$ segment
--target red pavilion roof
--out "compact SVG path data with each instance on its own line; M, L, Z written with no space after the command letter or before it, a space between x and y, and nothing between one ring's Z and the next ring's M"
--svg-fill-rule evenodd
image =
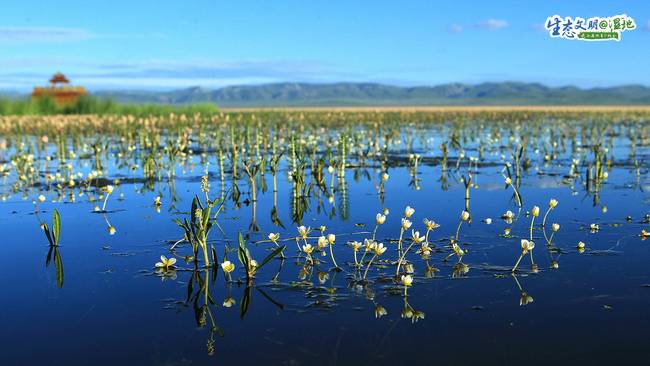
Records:
M69 83L69 80L61 73L59 72L55 74L50 80L51 83Z

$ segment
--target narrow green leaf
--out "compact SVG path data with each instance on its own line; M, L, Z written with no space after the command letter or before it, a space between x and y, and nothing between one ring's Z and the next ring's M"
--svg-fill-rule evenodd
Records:
M270 254L266 256L258 266L256 270L257 271L258 270L266 264L272 259L279 254L285 249L286 245L282 245L282 246L275 248Z
M47 238L50 245L50 246L54 246L55 245L48 226L46 223L43 223L43 230Z
M248 310L250 304L252 292L252 287L248 286L245 290L242 299L240 303L240 318L243 319Z
M54 242L54 245L58 245L60 234L61 224L60 215L57 209L54 209L52 224L53 225L52 234Z

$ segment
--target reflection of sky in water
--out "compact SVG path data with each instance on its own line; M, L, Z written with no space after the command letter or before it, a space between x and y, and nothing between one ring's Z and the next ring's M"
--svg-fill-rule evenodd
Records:
M510 189L504 189L501 155L511 153L488 145L473 180L478 187L471 190L470 209L474 222L461 228L461 241L467 253L463 259L470 269L461 279L451 279L455 258L444 264L442 260L449 252L441 240L454 235L459 216L465 204L461 174L466 174L467 159L455 170L457 151L450 147L450 172L443 173L439 164L441 135L434 130L412 144L423 156L416 190L407 166L407 142L393 148L383 205L377 195L378 173L375 167L346 170L345 193L337 179L333 202L315 188L302 222L313 227L324 225L338 236L335 252L339 264L352 262L352 251L343 243L369 236L353 232L373 231L375 214L386 207L390 210L386 224L377 231L382 242L399 237L399 219L406 204L415 208L414 227L424 233L422 218L432 218L442 226L429 236L443 252L435 253L430 263L439 270L433 279L424 279L424 263L414 255L416 283L409 291L409 305L426 316L415 324L401 317L405 301L389 282L378 281L365 290L351 284L352 273L331 273L321 286L317 274L330 268L326 262L312 273L313 288L293 288L301 267L296 264L294 242L286 242L288 257L278 277L279 284L270 283L281 263L273 260L257 277L246 315L240 320L240 307L245 291L242 285L225 286L222 272L211 284L212 314L224 337L214 332L214 357L207 356L209 326L198 329L192 302L186 302L191 271L178 270L175 277L164 280L152 274L152 266L183 233L171 220L181 215L169 208L171 187L164 179L151 190L143 189L143 182L121 184L109 199L107 219L118 231L109 236L104 215L91 213L93 204L78 196L76 203L40 204L48 221L55 206L63 217L61 256L65 274L64 286L59 290L53 265L43 268L48 249L33 212L33 204L16 193L0 204L0 229L4 234L2 280L2 329L0 337L5 365L135 364L180 365L236 362L240 364L379 364L440 362L444 364L512 364L521 362L543 364L571 359L593 365L625 360L648 360L645 330L650 324L642 314L650 304L647 244L638 237L648 205L646 164L639 179L630 159L628 139L618 138L610 151L615 161L597 199L586 192L581 180L566 182L571 153L559 151L557 160L544 164L542 144L527 151L533 162L520 187L525 209L519 214ZM278 178L277 213L285 228L275 226L271 217L274 199L270 174L266 175L267 192L259 192L256 206L247 203L249 184L240 179L242 193L239 209L229 199L218 222L229 240L250 227L254 212L259 233L250 233L251 240L263 240L269 232L280 232L282 239L296 235L292 214L291 189L284 164ZM552 240L561 252L548 253L540 230L536 230L534 257L540 268L540 274L528 275L529 257L522 259L522 273L515 281L508 271L519 255L519 239L529 234L525 211L537 203L544 212L551 197L561 202L548 218L562 227ZM177 210L186 211L194 194L199 191L202 168L197 156L192 174L176 167L175 193ZM210 156L212 196L222 192L217 158ZM462 143L467 157L478 157L477 141L470 136ZM255 259L266 255L268 243L248 244ZM211 234L221 257L226 239L216 228ZM513 225L506 225L499 217L508 209L520 215ZM647 158L648 147L636 146L637 159ZM375 305L384 306L388 314L375 320ZM160 193L164 204L157 214L152 201ZM587 252L577 254L577 241L585 241ZM221 304L231 295L237 302L228 309ZM10 190L11 176L1 184L3 194ZM512 238L500 237L505 227L512 227ZM395 258L395 244L390 244L386 258ZM590 223L600 224L599 233L589 233ZM230 190L232 178L227 174L223 188ZM551 254L560 268L550 269ZM112 159L111 177L119 175ZM122 168L121 175L129 178L134 174ZM485 217L494 219L490 226L482 222ZM519 306L523 296L530 304Z

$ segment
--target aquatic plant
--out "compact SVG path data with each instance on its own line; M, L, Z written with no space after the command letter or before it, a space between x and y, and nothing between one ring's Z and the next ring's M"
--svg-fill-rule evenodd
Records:
M214 225L213 220L217 217L223 206L223 200L212 218L211 214L213 207L217 204L218 200L209 200L209 185L207 176L203 176L201 188L205 196L205 204L201 202L196 195L192 201L190 212L190 218L189 222L186 217L181 222L178 218L173 221L184 230L184 240L188 242L192 246L194 262L196 266L198 259L198 252L200 248L203 253L204 266L210 267L211 263L208 246L208 236L211 230ZM212 247L212 256L216 259L216 252Z
M376 258L384 253L387 249L384 245L383 243L378 243L373 241L369 243L368 244L368 251L374 252L373 253L373 255L367 265L363 278L364 280L367 278L367 274L369 269L373 262Z
M555 199L551 199L549 202L549 206L543 218L542 227L545 227L545 225L547 217L551 210L552 210L558 205L558 201Z
M59 244L61 225L61 220L60 215L57 209L54 210L52 217L52 228L50 229L46 222L41 223L41 227L45 234L50 246L58 246Z
M531 258L531 262L533 261L532 256L532 251L535 247L535 243L531 240L521 239L521 248L522 250L520 255L517 261L513 267L511 271L514 273L516 270L521 260L526 254L530 253Z
M113 193L114 189L114 186L112 185L106 185L108 186L103 187L102 191L106 194L101 210L102 212L106 212L106 206L109 196Z
M155 267L167 270L174 268L174 266L177 260L174 257L168 258L162 254L160 257L160 262L155 263Z

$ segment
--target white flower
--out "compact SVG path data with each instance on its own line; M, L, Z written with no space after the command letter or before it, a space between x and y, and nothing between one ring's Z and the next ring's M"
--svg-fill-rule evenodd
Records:
M560 225L556 223L554 223L553 222L552 227L553 232L555 232L559 231L560 227Z
M164 269L172 268L176 262L176 258L173 257L168 259L163 255L161 255L160 259L161 261L156 263L155 266L157 268L166 268Z
M326 237L324 236L320 236L318 239L317 243L317 247L320 249L327 247L328 243L328 241Z
M305 253L310 254L312 253L314 249L312 245L310 244L306 244L302 246L302 249Z
M554 208L558 205L558 201L555 199L551 199L549 202L549 206L550 208Z
M108 185L103 188L103 189L106 193L110 195L114 190L114 186L112 185Z
M431 255L431 247L427 244L429 243L423 243L417 253L421 255L427 256Z
M363 244L357 241L354 241L349 244L353 250L353 251L358 252L361 247L362 245Z
M377 243L370 239L364 239L364 243L365 251L367 252L372 251L376 248L377 244Z
M537 217L539 216L540 210L539 206L535 206L533 207L531 212L533 217Z
M306 239L308 234L310 230L310 229L304 226L301 226L297 228L299 235L304 239Z
M506 177L505 179L505 183L508 185L511 185L512 183L512 179L510 177Z
M236 300L230 296L223 301L223 306L227 308L229 308L236 304Z
M47 199L46 198L45 196L41 194L41 195L38 196L38 200L39 202L43 202Z
M331 245L335 243L336 238L335 234L331 234L327 235L327 240L329 243Z
M381 225L385 223L386 217L386 216L380 213L379 212L376 216L376 223L377 225Z
M502 215L502 218L507 219L513 219L515 216L513 212L509 210Z
M467 221L470 217L470 215L468 211L462 211L461 216L461 220L463 221Z
M275 243L279 240L280 236L280 234L278 233L269 233L268 235L268 239Z
M590 230L593 231L598 231L599 229L599 225L594 223L593 222L590 226Z
M375 308L375 316L377 319L387 314L387 312L385 308L379 305L378 304Z
M428 230L432 230L439 227L440 225L435 222L436 221L430 220L425 218L423 221L424 224L427 229Z
M492 220L491 218L487 218L486 217L485 222L487 225L491 225L492 221Z
M407 206L404 211L404 215L407 219L411 217L414 214L415 210L409 206Z
M420 235L419 231L416 231L412 230L412 241L416 243L420 243L424 241L425 239L425 237L421 236Z
M413 281L413 277L410 275L402 275L401 277L401 281L404 286L408 287L412 285Z
M229 261L224 261L221 265L222 268L225 273L231 273L235 268L235 264Z
M586 245L584 242L580 241L579 241L577 245L577 248L579 249L583 249L587 246Z
M525 239L521 239L521 247L524 253L526 253L534 249L535 245L533 241L530 241Z
M402 221L402 229L405 230L406 230L410 228L412 224L412 222L407 219L403 218L402 217L401 223Z
M381 244L376 244L374 248L375 254L378 256L382 255L387 249L387 247L385 247L383 243L379 243Z

